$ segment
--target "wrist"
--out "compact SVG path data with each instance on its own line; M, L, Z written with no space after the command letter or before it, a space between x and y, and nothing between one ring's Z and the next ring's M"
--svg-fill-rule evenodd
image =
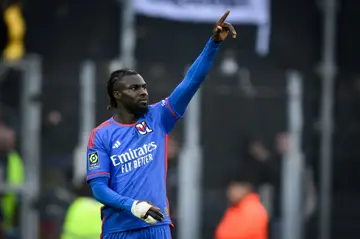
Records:
M123 205L123 209L127 211L131 212L131 211L133 204L137 201L132 199L130 199L130 198L126 200Z
M218 45L219 45L223 42L220 40L214 39L212 36L210 40L213 44Z

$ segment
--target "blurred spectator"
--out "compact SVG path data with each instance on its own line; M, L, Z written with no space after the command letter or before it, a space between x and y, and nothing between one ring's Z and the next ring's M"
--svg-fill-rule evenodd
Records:
M232 238L241 239L267 239L268 229L268 215L264 207L260 202L260 198L254 191L254 185L247 180L237 179L232 181L228 187L227 197L231 205L226 211L224 216L217 228L215 238L218 239L228 239Z
M15 132L4 124L0 122L0 179L3 184L7 184L11 186L19 186L23 183L24 175L23 163L21 158L14 148L16 140ZM19 199L16 194L12 193L6 193L2 195L1 200L2 205L1 209L1 213L3 218L3 226L4 230L9 238L16 238L16 230L18 226L19 218L19 207L18 203Z
M94 199L92 198L92 194L89 186L84 180L83 184L77 189L77 197L72 203L67 211L62 232L61 239L78 239L82 238L91 239L98 239L101 233L102 225L101 217L99 215L100 209L102 205Z
M257 189L262 185L269 182L273 187L274 191L273 193L271 221L270 232L271 238L275 239L280 238L282 221L281 210L281 204L282 166L282 161L289 148L289 137L287 133L279 133L275 139L275 152L271 153L269 149L265 145L261 139L252 139L248 141L246 145L245 156L243 163L243 169L251 172L251 177L250 179ZM311 168L306 166L304 186L305 184L305 214L304 216L307 222L312 217L315 211L316 195L313 176Z

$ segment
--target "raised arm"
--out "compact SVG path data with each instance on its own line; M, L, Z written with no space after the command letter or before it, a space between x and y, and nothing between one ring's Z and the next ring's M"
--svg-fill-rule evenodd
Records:
M191 66L186 75L184 79L176 88L171 94L168 98L168 103L170 107L178 117L181 117L184 113L187 106L210 70L214 60L217 52L222 41L225 40L229 33L231 33L233 38L236 38L236 32L231 24L225 22L226 19L230 12L231 11L227 11L217 23L214 28L212 36L199 56Z

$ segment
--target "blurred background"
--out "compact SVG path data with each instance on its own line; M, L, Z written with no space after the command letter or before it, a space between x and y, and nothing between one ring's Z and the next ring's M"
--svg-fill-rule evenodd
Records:
M97 212L92 220L89 208L80 210L84 218L75 218L74 202L90 196L88 188L84 183L86 144L90 129L109 118L105 85L110 72L120 67L134 67L148 82L151 101L155 102L167 96L182 79L188 67L196 58L210 36L213 25L228 8L232 11L228 19L236 28L238 35L236 40L228 39L222 46L212 70L200 91L191 103L184 120L180 121L170 136L167 184L171 215L174 222L173 239L211 239L222 230L232 203L237 205L245 202L244 198L258 192L269 219L240 215L230 219L240 228L247 220L257 224L266 223L269 227L262 229L271 239L340 239L355 238L360 235L360 192L357 183L360 179L359 169L360 114L355 112L360 103L360 74L357 60L359 55L360 2L345 0L237 0L198 1L180 0L51 0L1 0L0 45L2 56L0 64L0 198L1 238L44 239L70 239L93 238L78 230L91 228L99 220ZM245 239L262 239L266 238L239 234L230 238Z

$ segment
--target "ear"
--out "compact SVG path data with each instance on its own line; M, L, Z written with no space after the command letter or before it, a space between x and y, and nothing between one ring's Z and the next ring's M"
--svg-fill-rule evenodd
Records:
M119 100L121 97L121 93L119 91L115 91L114 90L113 95L116 100Z

